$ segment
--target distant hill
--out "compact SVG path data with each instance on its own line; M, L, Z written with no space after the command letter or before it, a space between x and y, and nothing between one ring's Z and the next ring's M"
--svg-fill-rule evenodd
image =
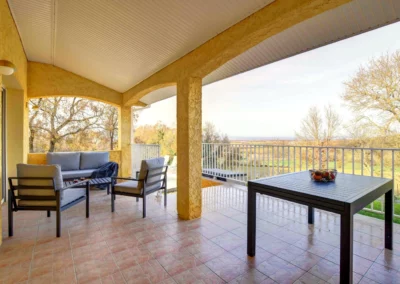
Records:
M229 140L234 141L292 141L297 139L295 137L285 136L278 136L272 137L264 136L266 137L260 136L259 137L253 136L229 136Z

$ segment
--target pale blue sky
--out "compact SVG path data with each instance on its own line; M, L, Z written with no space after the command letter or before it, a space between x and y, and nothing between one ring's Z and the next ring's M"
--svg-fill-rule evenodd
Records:
M342 117L344 121L348 121L352 116L340 97L344 90L343 82L349 79L357 70L361 64L366 64L372 58L377 57L387 52L391 53L400 48L400 22L358 36L274 63L203 87L203 122L210 121L214 123L219 130L231 136L274 137L292 137L300 125L301 118L305 116L310 106L318 104L323 105L332 104ZM151 124L161 121L170 126L176 125L176 97L153 104L150 108L143 111L139 118L138 125Z

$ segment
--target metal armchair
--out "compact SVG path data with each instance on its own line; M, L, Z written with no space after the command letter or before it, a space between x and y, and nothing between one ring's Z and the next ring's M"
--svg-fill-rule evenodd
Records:
M137 201L141 197L143 200L143 218L146 218L146 196L150 194L163 189L164 191L164 206L167 206L167 173L168 167L164 165L164 158L154 158L156 159L143 160L139 174L136 178L112 177L111 198L111 211L115 212L115 196L118 195L136 197ZM123 182L118 182L120 180Z
M56 220L57 224L56 233L57 237L61 237L61 212L85 200L86 200L86 218L89 218L89 181L83 181L66 186L63 181L61 173L61 169L59 165L35 165L17 164L17 173L18 177L12 177L8 178L10 188L8 202L8 218L9 236L13 236L13 213L22 210L47 211L47 216L50 217L51 211L56 211Z

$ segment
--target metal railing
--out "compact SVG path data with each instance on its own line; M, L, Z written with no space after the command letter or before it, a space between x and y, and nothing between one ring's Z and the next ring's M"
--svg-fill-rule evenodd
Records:
M236 144L202 143L202 167L203 175L235 181L244 184L249 180L278 175L286 173L302 171L316 168L321 169L337 169L339 173L345 173L392 178L395 185L394 192L396 205L400 191L399 184L400 178L400 149L392 148L364 148L342 147L297 146L287 145L247 144ZM160 156L160 145L134 144L132 148L132 156L133 172L139 171L142 160ZM384 202L383 197L367 207L365 210L378 213L383 213ZM395 214L396 218L400 216Z
M249 180L272 176L287 173L301 171L318 168L319 169L337 169L339 173L345 173L392 178L395 184L394 192L395 196L395 203L400 193L398 186L400 178L400 149L384 148L329 147L307 146L248 144L227 144L203 143L202 149L203 153L202 166L204 175L215 177L222 179L233 180L244 184ZM379 213L383 213L383 198L380 198L365 209L365 210ZM400 215L394 215L400 217Z
M132 149L131 153L132 157L132 173L134 173L140 170L142 160L150 159L153 158L160 157L160 145L156 144L132 144Z

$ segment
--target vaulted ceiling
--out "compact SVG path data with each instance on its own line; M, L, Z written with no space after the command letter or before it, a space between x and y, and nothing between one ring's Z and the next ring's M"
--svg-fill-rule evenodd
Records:
M274 0L176 0L160 1L126 0L121 1L99 0L93 1L71 0L8 0L9 4L23 43L29 61L52 64L97 82L118 91L123 92L197 47L216 35L273 1Z
M161 1L123 0L119 1L101 0L92 1L72 0L8 0L27 55L27 60L51 64L87 78L120 92L124 92L130 88L251 14L275 0L169 0ZM349 3L314 17L270 38L227 63L204 78L202 84L208 84L300 53L398 21L400 17L400 0L355 0ZM148 104L176 95L175 87L168 87L152 92L140 100Z

